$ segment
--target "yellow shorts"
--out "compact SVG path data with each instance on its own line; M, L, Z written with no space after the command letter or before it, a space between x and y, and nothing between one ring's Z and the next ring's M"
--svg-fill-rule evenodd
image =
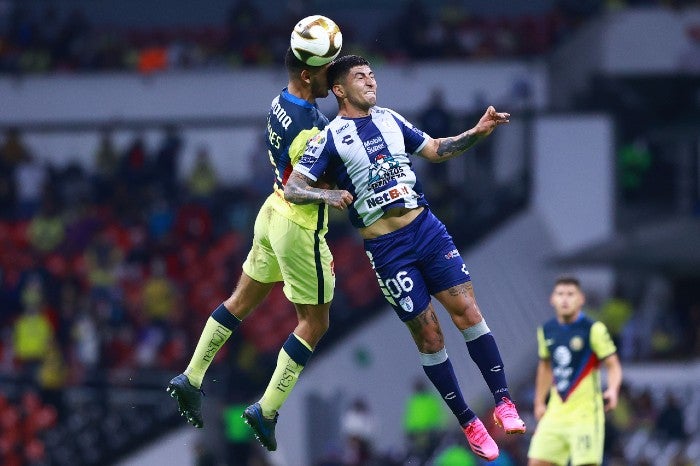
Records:
M268 202L264 203L258 214L255 222L253 243L242 270L253 279L263 283L284 282L283 292L292 303L301 304L321 304L330 302L333 297L335 282L333 267L333 258L326 241L327 224L320 230L310 230L302 227L278 213Z
M537 459L553 463L557 465L567 465L569 461L572 466L591 464L602 464L603 458L604 436L604 416L583 418L578 422L560 422L553 416L544 415L538 424L531 440L527 458Z

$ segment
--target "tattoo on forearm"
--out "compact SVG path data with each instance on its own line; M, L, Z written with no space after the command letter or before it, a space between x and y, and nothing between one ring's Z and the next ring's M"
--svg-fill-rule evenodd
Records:
M328 201L330 197L330 191L310 186L313 180L299 173L292 173L285 185L284 194L286 200L296 204L304 204L323 203Z
M474 145L479 139L479 137L468 133L470 131L466 131L457 136L440 139L436 154L440 157L444 157L449 158L460 154Z

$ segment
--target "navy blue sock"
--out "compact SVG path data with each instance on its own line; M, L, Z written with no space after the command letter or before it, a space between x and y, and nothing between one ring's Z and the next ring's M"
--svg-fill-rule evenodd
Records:
M300 338L291 333L283 345L283 348L293 361L302 366L306 366L313 352L306 347L300 340Z
M233 331L240 325L241 321L228 311L222 302L212 313L210 316L220 324L229 329Z
M444 348L436 354L427 354L421 353L421 359L425 373L437 390L450 409L455 415L460 425L464 427L475 418L475 414L467 405L464 399L453 369L451 362L447 356L446 350Z
M479 324L462 331L465 338L469 354L472 360L476 363L494 398L496 404L500 403L503 397L511 399L507 384L503 364L497 344L486 323L482 320Z

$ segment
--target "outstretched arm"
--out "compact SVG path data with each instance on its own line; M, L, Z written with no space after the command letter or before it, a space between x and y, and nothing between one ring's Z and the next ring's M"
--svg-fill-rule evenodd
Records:
M509 113L497 112L493 106L489 106L484 114L476 125L472 128L456 136L444 138L430 139L420 152L420 155L432 162L442 162L461 154L470 148L480 140L490 134L498 125L508 123L510 115Z
M311 186L313 180L294 170L290 175L285 185L284 192L285 199L290 202L297 204L317 204L324 203L339 210L343 210L352 203L353 197L348 191L344 190L321 189Z

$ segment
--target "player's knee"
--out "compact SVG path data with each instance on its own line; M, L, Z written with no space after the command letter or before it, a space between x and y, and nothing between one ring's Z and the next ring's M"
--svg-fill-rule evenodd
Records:
M431 332L429 334L425 335L416 336L416 343L418 350L422 353L430 354L435 353L439 351L445 347L444 339L441 333Z
M453 322L457 328L462 329L469 328L480 323L480 322L484 320L482 315L477 307L476 309L465 309L461 312L457 313L451 313L451 317Z
M462 317L466 322L467 325L474 325L478 323L484 319L477 304L475 300L469 299L465 304L462 309Z
M311 314L305 316L300 319L300 324L305 325L316 340L320 340L321 337L325 334L329 327L329 319L327 315L315 314Z
M319 319L313 323L313 327L315 331L315 333L319 335L319 338L325 334L329 327L329 323L328 319Z

